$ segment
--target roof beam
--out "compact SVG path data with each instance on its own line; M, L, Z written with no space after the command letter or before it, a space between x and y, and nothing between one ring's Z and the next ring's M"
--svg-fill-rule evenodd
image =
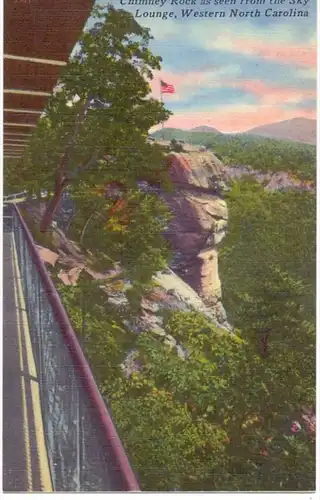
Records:
M4 133L3 141L21 141L28 142L30 141L29 137L22 137L16 136L18 135L11 137L13 136L6 137Z
M52 95L52 93L41 91L26 90L18 89L3 89L4 94L18 94L25 95L44 96L48 96L48 97Z
M18 137L12 138L10 138L4 137L4 141L11 143L12 141L15 142L15 141L25 143L29 143L29 140L27 139L23 139Z
M21 147L25 148L26 146L26 144L22 143L18 144L20 143L4 143L3 146L4 148L9 146L10 147Z
M23 132L6 132L4 129L3 134L4 135L22 135L24 137L30 137L33 135L31 134L26 133L26 134Z
M8 54L4 54L4 59L8 59L21 61L25 61L37 63L42 64L47 64L57 66L64 66L68 63L65 61L39 58L20 56Z
M17 123L9 122L5 122L4 121L3 126L10 126L27 127L34 127L35 129L36 125L37 124L31 124Z
M12 108L4 108L3 111L6 112L17 113L34 114L42 114L43 110L37 110L16 108L10 109Z

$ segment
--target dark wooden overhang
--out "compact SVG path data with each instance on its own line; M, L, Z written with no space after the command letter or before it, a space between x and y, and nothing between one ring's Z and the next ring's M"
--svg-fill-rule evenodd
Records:
M4 142L4 156L21 157L25 146L30 138L36 126L38 120L58 80L62 68L66 63L80 35L93 7L94 0L26 0L15 2L11 0L4 0L4 77L3 92L4 112L3 116Z

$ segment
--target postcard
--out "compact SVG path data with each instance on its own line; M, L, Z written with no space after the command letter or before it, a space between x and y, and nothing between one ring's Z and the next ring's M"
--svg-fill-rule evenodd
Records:
M308 493L308 499L315 491L316 379L316 2L309 0L151 0L75 1L9 0L4 2L3 183L3 488L7 492L201 492Z

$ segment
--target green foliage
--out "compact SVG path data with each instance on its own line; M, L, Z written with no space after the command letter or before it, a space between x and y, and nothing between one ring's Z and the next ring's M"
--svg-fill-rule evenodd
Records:
M222 278L224 303L235 325L243 325L244 315L239 318L239 308L238 295L248 294L256 299L264 279L269 276L271 266L276 265L295 279L303 281L305 285L305 291L302 300L309 312L309 317L315 314L315 260L316 252L315 197L314 193L290 191L285 193L265 191L262 186L249 179L234 184L232 191L228 194L227 199L229 211L228 232L219 254L219 267Z
M268 370L274 391L293 404L299 404L304 400L310 404L314 401L315 375L315 301L316 281L315 277L316 235L315 212L315 194L301 192L275 193L265 192L259 185L242 182L234 185L229 197L229 231L220 252L220 269L223 286L223 299L234 325L245 332L245 338L260 349L263 341L267 339ZM290 382L285 375L290 366Z
M207 413L219 412L214 403L219 400L224 383L221 378L219 363L211 364L202 355L193 353L188 362L184 361L166 347L161 345L150 334L140 335L136 346L139 350L139 359L142 366L142 370L124 383L121 395L112 400L112 409L122 436L138 473L144 490L193 490L202 489L203 482L211 480L214 489L212 473L224 459L224 451L227 440L226 431L213 420L206 418ZM220 363L222 354L215 353L217 359ZM199 328L203 319L199 318ZM207 323L206 328L212 328Z
M254 351L247 358L250 374L249 380L244 377L246 370L241 371L244 404L259 416L260 422L255 428L255 441L262 443L267 435L269 445L263 448L266 453L259 466L259 472L252 475L252 470L241 482L243 489L251 489L253 484L259 484L261 489L312 489L314 485L314 445L303 431L296 436L286 437L289 417L306 404L314 408L315 400L315 199L314 194L301 192L275 193L266 192L254 182L249 180L235 184L229 196L229 231L219 255L224 303L236 327L241 328L244 338Z
M117 261L125 268L127 276L130 280L146 283L150 280L154 273L165 267L170 256L169 247L162 235L169 219L167 207L155 195L142 193L137 189L132 189L123 196L127 207L121 212L126 218L125 223L118 218L116 213L112 220L109 211L113 204L112 200L105 200L86 188L82 191L74 194L77 210L76 216L73 221L70 234L73 238L79 240L89 217L93 215L83 235L83 245L97 256L99 256L100 264L107 268Z
M169 112L165 110L161 102L148 97L150 90L148 79L152 79L152 71L160 68L161 59L153 55L147 47L151 37L149 30L141 27L129 13L112 7L104 8L96 7L93 12L95 23L92 29L82 34L79 43L79 48L62 72L58 91L51 97L46 110L46 117L41 119L28 149L25 160L29 170L26 181L37 178L40 185L54 174L60 162L60 158L72 138L72 150L65 173L72 185L71 190L76 189L80 182L96 184L113 180L119 180L129 186L135 186L137 178L157 174L161 179L163 175L163 159L160 148L155 144L151 144L146 140L150 127L168 118ZM87 163L92 157L105 158L91 168L85 168ZM98 99L102 106L89 106L92 98ZM79 100L72 104L75 95ZM76 128L78 133L73 137Z
M170 489L187 490L287 490L301 488L312 489L314 464L313 459L314 447L304 432L294 437L290 436L290 416L301 401L302 392L298 391L296 380L302 380L310 387L314 387L314 380L308 379L301 369L297 378L294 370L299 366L297 356L286 361L284 356L273 357L273 353L267 361L260 358L253 347L237 335L233 336L214 326L201 315L188 313L175 313L168 321L167 330L184 341L190 356L186 361L180 358L170 349L161 345L149 334L141 335L136 346L139 350L140 372L121 384L121 390L112 396L112 408L122 437L135 467L138 471L141 484L144 490L166 490ZM304 454L308 464L302 474L294 459L299 456L302 461ZM284 354L292 354L292 347L288 344ZM290 364L292 376L288 378L288 363Z
M302 404L312 404L315 396L314 345L315 332L313 326L305 320L303 308L297 308L296 296L303 294L303 286L275 268L267 280L272 288L285 291L285 298L278 311L276 307L277 293L272 301L260 298L257 305L249 301L247 310L251 315L244 324L243 334L236 330L233 335L214 325L201 314L177 312L170 315L165 325L166 331L183 344L187 354L187 360L178 357L175 350L159 342L156 335L147 332L136 337L132 335L123 322L123 315L106 305L105 294L100 295L96 285L81 279L77 288L58 287L73 323L80 336L103 393L107 397L119 432L139 479L142 489L147 491L278 490L313 489L314 445L303 431L295 436L290 433L290 420ZM259 317L273 328L268 357L262 359L256 349L255 334L260 331ZM134 347L140 370L126 379L118 367L127 351ZM131 320L133 311L127 310L126 318Z
M196 145L204 145L219 155L226 164L231 165L248 165L257 170L264 172L270 171L273 172L281 171L290 172L296 175L300 180L309 180L315 182L316 174L316 147L305 144L240 134L235 135L207 132L193 132L169 128L154 133L153 136L160 139L170 140L174 139L179 140L183 140L188 143Z
M172 128L165 128L162 130L158 130L152 134L152 138L153 137L160 140L163 138L163 140L168 141L174 140L179 141L183 140L184 142L193 144L198 145L203 144L209 138L214 138L219 134L208 132L193 132L191 131Z
M82 345L90 361L99 380L102 382L106 380L110 382L108 386L110 393L108 391L107 396L111 395L112 382L121 376L121 372L120 365L126 352L134 344L134 336L123 323L122 319L107 302L107 295L100 290L96 283L85 278L80 278L78 286L74 287L66 287L55 277L56 286L75 330L77 331Z
M23 188L21 188L22 184L21 174L19 170L19 160L15 159L4 158L3 163L3 185L4 195L12 194L19 192L23 190Z
M168 315L165 324L166 333L173 336L186 352L186 360L178 356L176 350L159 341L156 334L145 332L136 337L128 330L126 321L139 314L139 301L144 289L138 276L133 290L128 295L131 305L126 312L117 312L106 304L105 294L99 296L98 288L81 279L79 287L60 290L96 375L102 392L107 398L120 435L143 490L150 491L186 490L193 491L275 491L310 490L314 488L315 444L304 428L296 434L290 431L292 420L298 419L302 406L315 406L315 347L314 302L315 206L314 195L307 193L269 193L251 179L234 184L229 196L229 233L221 250L221 265L224 300L231 313L236 328L232 334L218 327L199 313L176 312ZM118 366L133 347L136 352L137 372L127 379ZM83 296L87 296L84 319L79 309Z

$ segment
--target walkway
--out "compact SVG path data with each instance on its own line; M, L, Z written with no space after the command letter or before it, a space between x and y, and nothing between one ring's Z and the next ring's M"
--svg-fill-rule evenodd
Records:
M52 492L52 486L44 437L38 383L21 285L15 247L13 240L12 233L4 233L3 238L3 382L3 488L4 492L29 492L33 491Z

